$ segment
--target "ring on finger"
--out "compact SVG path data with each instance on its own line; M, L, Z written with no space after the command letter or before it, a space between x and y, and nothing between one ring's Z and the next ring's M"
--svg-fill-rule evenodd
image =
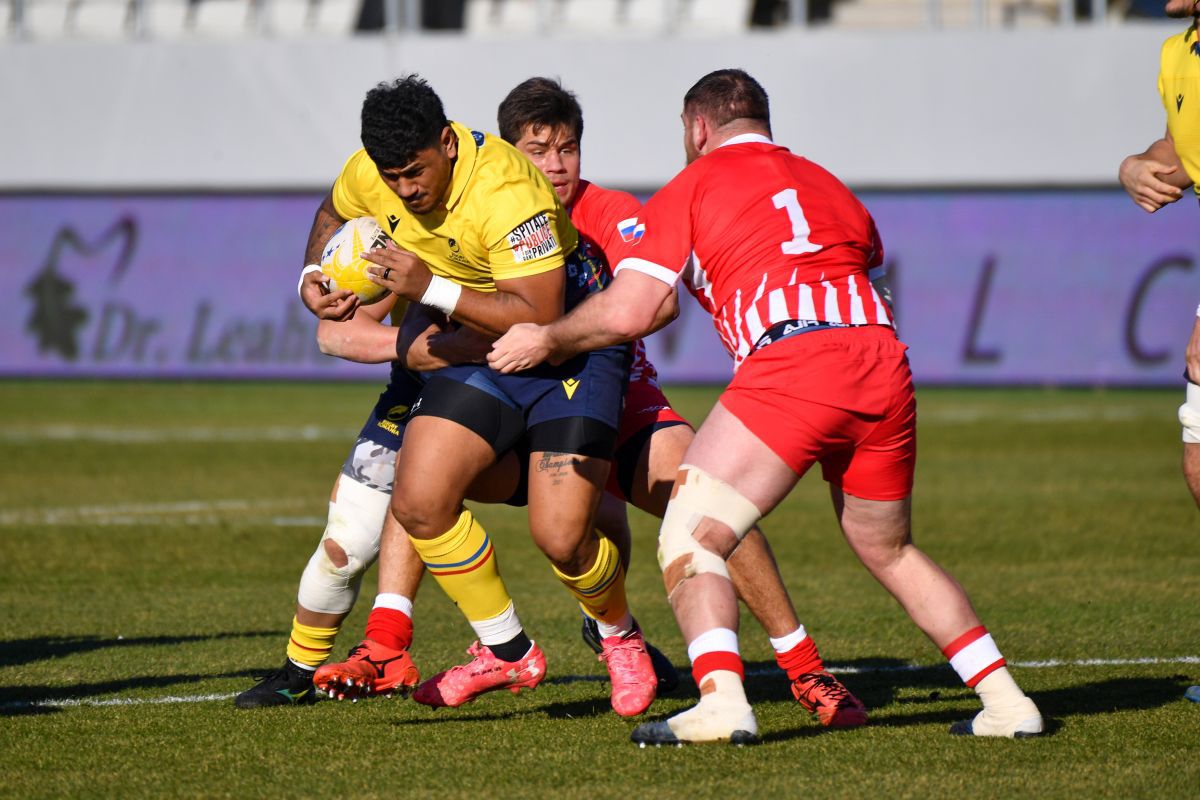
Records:
M382 274L382 278L386 280L387 280L390 274L391 269L386 267Z

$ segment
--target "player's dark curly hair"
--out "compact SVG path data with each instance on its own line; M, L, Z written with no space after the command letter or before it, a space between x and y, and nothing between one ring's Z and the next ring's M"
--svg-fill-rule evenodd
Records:
M684 112L690 114L702 114L713 126L718 128L736 120L743 119L758 122L770 130L770 117L768 96L764 89L752 76L740 69L725 69L712 72L704 76L689 89L684 99Z
M535 133L546 127L564 126L573 131L576 141L581 141L583 130L583 117L581 108L575 94L564 88L559 81L543 77L533 77L523 82L510 91L498 108L498 124L501 137L513 145L519 140L527 127L532 126Z
M411 162L420 151L437 145L442 132L449 124L440 99L426 81L414 73L390 82L380 83L368 92L363 102L361 118L361 138L363 146L378 168L385 169L401 167Z

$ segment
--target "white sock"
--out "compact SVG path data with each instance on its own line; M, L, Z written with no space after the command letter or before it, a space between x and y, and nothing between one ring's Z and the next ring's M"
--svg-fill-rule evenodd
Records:
M791 633L779 638L769 637L769 641L776 653L787 653L806 638L808 635L806 630L802 624L796 630Z
M510 601L505 610L497 616L485 620L469 621L480 643L486 646L505 643L513 639L522 632L522 626L516 613L514 604Z
M394 593L381 593L376 596L373 608L385 608L399 611L405 614L411 618L413 617L413 602L409 597Z
M635 624L634 619L628 610L618 623L608 623L601 620L596 620L599 632L602 639L615 636L622 637L633 631Z
M318 668L315 666L307 665L299 663L289 657L289 662L295 667L302 670L310 672L314 672Z

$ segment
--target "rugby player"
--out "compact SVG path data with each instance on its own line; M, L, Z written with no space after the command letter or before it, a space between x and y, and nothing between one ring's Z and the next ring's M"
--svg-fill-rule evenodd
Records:
M533 688L545 677L545 656L525 632L500 576L489 537L462 501L473 482L525 434L530 440L528 500L531 535L552 563L558 578L598 622L611 680L613 709L624 716L640 713L654 700L657 682L644 639L626 604L623 566L614 543L592 528L615 441L629 348L618 346L589 353L564 364L513 378L494 374L485 365L450 365L433 372L411 410L396 469L391 509L427 568L468 619L478 638L468 651L475 659L423 682L413 697L432 706L458 706L489 690ZM484 335L496 336L518 321L550 322L597 285L594 266L582 258L576 233L545 177L507 143L447 120L439 98L423 80L410 76L369 91L363 106L363 148L351 156L317 214L310 237L309 256L312 260L331 231L345 219L369 215L382 222L391 237L387 247L369 252L372 279L403 299L419 302ZM341 318L354 311L354 298L324 292L315 269L304 276L301 296L319 318ZM372 660L408 658L406 653L370 653ZM388 538L383 538L381 557L387 562Z
M702 78L685 95L682 116L688 166L648 202L639 218L645 235L624 251L611 286L553 323L516 325L495 343L488 363L511 374L646 334L657 308L680 279L710 314L735 365L735 376L687 449L660 531L659 557L669 598L685 639L701 698L697 705L664 721L639 725L631 737L639 743L757 742L757 722L743 690L744 671L738 648L736 599L726 560L756 521L783 500L811 465L820 462L844 536L864 565L899 602L984 703L974 719L952 725L951 733L1015 737L1037 735L1044 727L1038 708L1019 688L960 586L912 543L910 510L915 454L915 402L905 348L895 335L890 310L869 282L868 271L882 261L882 247L872 219L860 202L828 172L772 142L767 94L753 78L741 70L720 70Z
M1196 0L1166 0L1164 11L1168 17L1193 20L1187 29L1166 39L1161 49L1158 88L1167 116L1166 133L1144 152L1126 157L1120 165L1119 178L1123 187L1138 206L1151 213L1182 198L1189 185L1200 196L1200 91L1200 41L1197 28L1200 23L1200 3ZM1185 402L1178 411L1183 443L1182 472L1195 501L1200 507L1200 310L1199 306L1185 353ZM1200 703L1200 687L1191 687L1186 694L1189 699Z

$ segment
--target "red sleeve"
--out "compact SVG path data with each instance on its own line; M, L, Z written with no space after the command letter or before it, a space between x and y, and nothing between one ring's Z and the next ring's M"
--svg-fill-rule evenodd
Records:
M692 209L697 171L690 166L678 175L646 203L638 217L623 224L620 232L622 243L616 250L619 255L614 266L614 273L621 269L633 269L650 275L671 285L676 283L680 273L688 263L693 247L693 220Z
M638 217L642 209L641 203L630 193L619 191L609 191L604 194L604 205L600 215L601 223L597 231L597 242L606 254L617 254L624 243L621 233L622 224Z

